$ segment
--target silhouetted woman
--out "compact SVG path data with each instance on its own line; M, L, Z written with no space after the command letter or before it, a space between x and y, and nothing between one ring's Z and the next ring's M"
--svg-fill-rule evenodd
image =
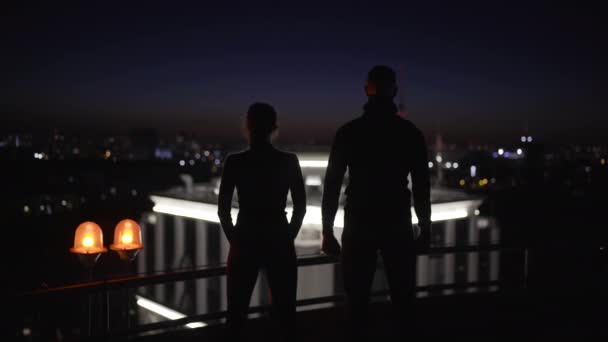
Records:
M264 103L255 103L249 107L246 118L247 135L250 146L248 150L228 156L225 162L219 195L218 212L222 227L230 243L227 278L228 313L227 320L228 333L234 339L241 338L251 296L259 271L264 268L271 293L273 322L277 323L280 335L284 340L292 340L295 327L295 311L297 279L297 270L294 240L301 226L306 208L306 199L304 185L299 162L296 155L278 150L272 144L272 138L277 129L277 114L273 107ZM233 224L230 212L235 187L237 191L239 211L235 226ZM288 191L290 191L293 203L293 215L288 223L285 210Z

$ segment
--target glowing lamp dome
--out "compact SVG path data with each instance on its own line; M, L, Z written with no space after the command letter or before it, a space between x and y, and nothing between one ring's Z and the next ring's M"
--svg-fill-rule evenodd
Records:
M100 227L94 222L87 221L79 225L75 231L74 244L73 248L70 249L70 252L78 254L94 254L106 252L108 250L103 247L103 233Z
M117 224L114 231L114 241L110 248L110 249L115 250L135 250L144 248L142 242L141 233L141 229L138 223L130 219L124 219Z

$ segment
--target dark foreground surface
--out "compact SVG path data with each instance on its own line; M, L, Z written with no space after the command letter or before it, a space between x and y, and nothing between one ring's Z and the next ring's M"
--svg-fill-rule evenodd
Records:
M516 294L510 295L489 293L487 294L463 295L419 299L416 303L417 317L412 330L412 340L419 341L435 340L446 338L453 340L475 340L498 341L529 340L545 341L550 339L578 341L587 340L608 340L608 324L606 320L607 302L605 297L572 296L544 297ZM343 309L338 307L302 312L298 313L298 341L343 341ZM161 341L223 341L221 324L193 330L185 330L135 338L135 340L144 342ZM372 305L372 341L384 341L397 340L392 338L392 331L388 321L390 306L386 303L377 303ZM269 322L266 318L250 319L247 335L250 341L268 341Z

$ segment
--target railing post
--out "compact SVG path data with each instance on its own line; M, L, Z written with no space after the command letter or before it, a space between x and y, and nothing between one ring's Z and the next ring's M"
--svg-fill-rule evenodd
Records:
M523 288L526 289L528 288L529 265L529 251L527 247L524 250L524 271Z
M110 293L107 287L104 291L104 295L105 317L105 336L109 336L111 328L109 327L111 326L110 319Z

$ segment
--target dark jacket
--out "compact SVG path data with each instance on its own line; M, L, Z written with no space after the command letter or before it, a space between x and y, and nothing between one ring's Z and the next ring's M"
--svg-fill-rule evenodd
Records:
M246 151L229 155L225 161L218 199L218 214L223 229L229 240L235 230L230 213L234 188L236 188L238 197L239 211L237 222L238 229L259 230L263 233L273 234L269 229L281 226L286 222L285 211L287 195L290 189L294 207L292 219L287 228L291 236L295 237L302 223L306 208L306 198L304 184L299 162L296 155L278 150L268 143L253 146Z
M325 178L322 206L323 226L325 230L332 229L338 206L340 191L345 172L349 168L349 183L346 190L345 212L357 215L381 215L386 218L406 215L410 217L411 195L408 189L408 175L411 175L415 211L421 225L430 223L430 180L425 139L420 130L411 122L396 115L397 108L391 102L382 104L368 103L365 107L365 113L360 117L347 123L337 131L332 146Z

